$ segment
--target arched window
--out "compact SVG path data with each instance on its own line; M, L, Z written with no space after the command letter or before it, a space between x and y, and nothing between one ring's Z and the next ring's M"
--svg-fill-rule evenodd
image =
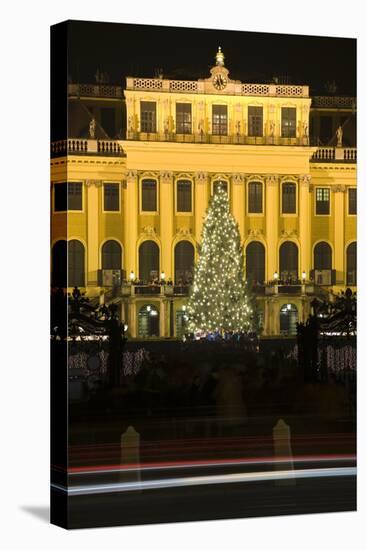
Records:
M215 193L218 189L220 186L227 194L228 190L228 183L225 181L219 180L217 180L213 182L213 193Z
M263 283L265 279L265 249L262 243L255 241L250 242L246 248L246 279L252 283Z
M356 242L353 242L348 245L347 250L347 284L352 286L357 285L357 246Z
M142 189L142 196L141 205L142 211L155 212L157 211L157 184L155 180L147 179L143 180L141 185Z
M109 240L104 243L102 249L102 269L107 269L120 270L122 265L122 252L120 244L114 240Z
M280 279L285 281L292 280L290 281L298 280L298 248L296 244L290 241L286 241L281 245L280 250Z
M189 284L192 280L193 276L194 260L194 248L191 242L183 240L177 243L175 247L174 253L175 269L175 284Z
M298 312L297 307L293 304L285 304L281 307L280 314L280 331L281 335L285 335L290 336L296 335L297 331L296 324L298 320Z
M325 242L318 242L314 249L314 270L332 270L332 250L329 244Z
M248 187L248 213L263 213L263 198L262 200L263 192L263 187L261 182L249 182Z
M282 213L287 214L296 214L296 183L287 182L282 184Z
M52 252L52 287L67 288L67 240L60 240L53 245Z
M80 241L76 240L72 240L68 242L68 287L81 287L85 286L85 254L84 245Z
M142 243L139 248L139 277L144 283L148 283L154 279L159 277L159 248L157 244L153 241L147 240Z
M140 310L138 316L138 335L140 338L153 337L159 337L159 313L157 309L154 305L144 305Z

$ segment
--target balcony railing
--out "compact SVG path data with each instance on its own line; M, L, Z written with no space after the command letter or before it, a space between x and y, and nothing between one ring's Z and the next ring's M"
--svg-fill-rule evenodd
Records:
M194 81L186 80L172 80L160 78L145 78L127 77L127 90L146 91L171 92L198 93L204 93L207 85L209 81L203 79ZM286 85L258 83L245 83L235 82L233 91L231 91L231 95L252 96L287 97L309 97L309 87L305 85Z
M122 296L160 296L158 295L167 296L188 296L190 291L190 285L182 285L160 284L143 285L137 284L124 283L120 288L119 293Z
M68 84L68 95L72 97L72 96L81 97L97 97L122 99L123 95L123 91L121 86L112 85L106 84Z
M123 156L124 152L121 146L117 140L100 140L78 139L68 139L66 140L57 141L51 143L51 157L56 157L68 155L74 155L97 154L105 156Z
M357 163L357 149L352 147L345 148L341 147L319 147L315 152L312 157L313 162L344 162Z
M156 132L151 133L143 132L139 132L127 131L127 140L142 141L174 142L179 143L225 144L236 145L269 145L306 146L310 145L308 137L295 137L291 138L285 137L259 136L247 136L239 134L229 135L216 135L205 133L193 133L187 134Z
M313 108L327 108L350 109L356 109L356 98L347 96L313 96L311 106Z

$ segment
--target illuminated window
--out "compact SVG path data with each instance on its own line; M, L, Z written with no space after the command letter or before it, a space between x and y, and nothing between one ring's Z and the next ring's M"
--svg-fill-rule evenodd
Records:
M213 105L212 110L212 135L227 135L227 105Z
M141 132L152 133L156 133L156 102L142 101L140 105L141 117Z
M248 106L248 123L249 121L248 134L250 136L263 136L263 107L254 107Z
M176 103L176 133L181 134L190 134L192 130L191 104L185 103Z
M328 188L317 188L316 191L316 214L319 215L329 215L330 211L330 189Z
M248 185L248 213L262 213L263 211L262 186L262 182L250 182Z
M292 108L283 107L281 110L281 133L282 137L292 138L296 137L296 108Z

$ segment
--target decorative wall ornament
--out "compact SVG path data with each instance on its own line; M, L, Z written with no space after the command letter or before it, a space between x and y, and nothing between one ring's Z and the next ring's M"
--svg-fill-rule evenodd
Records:
M269 175L268 177L267 175L266 181L267 185L272 186L277 185L278 181L278 176L276 175Z
M145 226L142 228L142 232L144 235L155 236L156 236L156 230L153 226L147 225L149 226Z
M179 236L190 236L192 235L192 231L191 228L183 227L181 227L177 229L176 235Z
M300 176L300 185L305 187L309 187L309 186L311 182L311 176L309 174L305 174Z
M85 179L85 184L88 188L89 187L92 185L93 185L98 188L99 187L101 186L101 180L87 179L86 181Z
M135 170L128 170L126 174L127 183L132 183L136 180L137 176L137 171Z
M264 234L262 229L258 228L251 228L249 229L248 230L248 235L251 237L262 237L263 235Z
M233 174L232 179L233 184L238 185L242 184L245 180L245 176L243 174L237 173L235 174Z
M173 176L173 172L167 171L163 171L161 172L160 173L160 179L162 183L170 183L172 180Z
M346 191L346 186L344 185L338 185L340 184L333 186L332 188L334 192L336 192L345 193Z
M196 172L195 175L195 179L197 183L201 183L202 184L207 183L208 177L208 173L206 172Z
M289 237L297 237L298 234L296 229L292 229L284 230L284 228L281 232L281 236L284 237L288 238Z

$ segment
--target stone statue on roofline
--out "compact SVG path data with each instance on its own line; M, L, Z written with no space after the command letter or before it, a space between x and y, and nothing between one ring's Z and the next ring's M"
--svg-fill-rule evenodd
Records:
M96 135L96 121L94 117L93 116L89 124L89 135L90 139L95 139Z
M337 128L336 134L337 140L337 147L342 147L343 133L342 125Z

